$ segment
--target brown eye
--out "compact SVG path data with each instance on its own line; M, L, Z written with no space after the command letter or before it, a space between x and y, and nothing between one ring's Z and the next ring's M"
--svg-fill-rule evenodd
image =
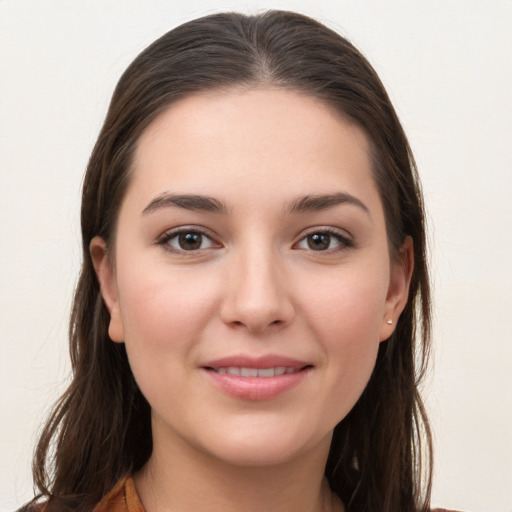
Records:
M313 250L318 251L329 249L331 242L331 235L324 233L315 233L307 236L307 244L309 248Z
M169 249L175 252L189 252L212 248L217 246L211 238L205 234L199 231L185 230L180 231L175 231L166 235L159 241L159 245L165 246Z
M203 234L197 233L192 232L190 233L183 233L178 236L178 244L180 249L185 250L196 250L201 248L203 238Z
M351 248L354 246L354 242L349 238L340 232L332 230L323 230L309 233L300 240L296 247L302 249L319 252L326 251L333 251Z

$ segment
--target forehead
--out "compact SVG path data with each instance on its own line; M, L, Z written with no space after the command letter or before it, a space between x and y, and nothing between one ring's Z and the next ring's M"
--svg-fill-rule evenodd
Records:
M148 127L139 139L134 158L132 185L140 195L148 196L167 191L186 192L192 187L194 193L225 196L235 189L244 189L256 193L267 187L267 197L277 194L291 196L312 193L327 193L340 188L366 193L375 189L371 168L371 160L368 141L362 130L317 99L292 91L276 88L217 91L191 95L171 105Z

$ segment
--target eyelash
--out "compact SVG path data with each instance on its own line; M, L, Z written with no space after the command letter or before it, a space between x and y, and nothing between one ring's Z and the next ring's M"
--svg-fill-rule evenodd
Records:
M184 254L188 253L193 254L199 251L213 248L216 243L204 230L196 227L185 227L170 231L165 233L157 240L156 245L164 247L168 251L176 253ZM354 241L333 228L317 228L304 235L294 246L295 247L304 242L307 242L308 237L315 235L322 235L334 238L340 244L338 247L319 250L312 249L308 243L308 248L300 248L312 252L329 253L350 249L355 247ZM188 250L179 248L172 247L169 242L177 238L181 235L188 235L190 234L198 235L202 237L201 246L205 238L209 240L212 245L212 247L192 249ZM216 247L220 247L219 243Z
M353 248L355 247L354 241L350 238L342 234L337 230L330 228L317 228L305 234L299 241L296 245L297 245L304 241L307 241L308 237L315 235L326 235L333 238L338 242L339 242L340 246L334 248L316 251L310 248L311 252L330 253L341 251Z
M201 245L206 237L214 246L216 243L212 237L208 235L205 231L199 228L195 227L185 227L170 231L165 233L158 239L156 245L164 247L165 250L175 253L185 254L188 253L194 254L201 250L205 250L211 248L201 248L188 250L172 247L169 242L174 239L179 237L181 235L187 235L191 234L200 235L202 238Z

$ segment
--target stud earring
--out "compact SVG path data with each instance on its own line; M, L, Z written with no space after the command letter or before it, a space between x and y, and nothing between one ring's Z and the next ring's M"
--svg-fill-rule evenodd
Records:
M393 324L393 320L392 319L388 319L387 322L387 324L392 325Z

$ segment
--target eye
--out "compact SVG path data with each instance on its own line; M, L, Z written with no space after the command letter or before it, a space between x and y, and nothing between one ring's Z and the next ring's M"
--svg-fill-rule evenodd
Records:
M164 246L170 250L178 252L186 251L187 252L213 248L219 246L211 238L204 233L198 230L188 229L184 229L177 231L173 231L164 235L158 242L158 244Z
M329 251L351 247L353 247L353 242L348 238L337 231L329 230L323 230L310 233L300 240L297 246L299 249L303 249L315 251Z

